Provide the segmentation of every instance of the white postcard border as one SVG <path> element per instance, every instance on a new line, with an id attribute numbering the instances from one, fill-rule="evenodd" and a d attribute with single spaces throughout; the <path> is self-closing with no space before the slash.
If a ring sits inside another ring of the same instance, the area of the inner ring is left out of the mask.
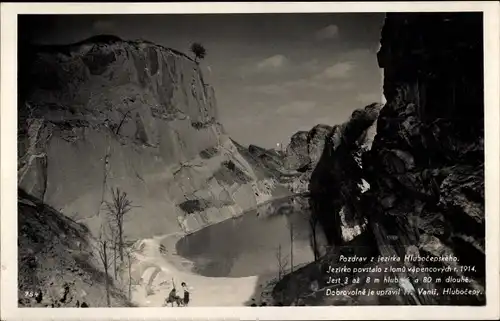
<path id="1" fill-rule="evenodd" d="M 497 2 L 442 2 L 330 2 L 232 3 L 30 3 L 1 3 L 1 127 L 1 199 L 1 295 L 1 320 L 143 320 L 147 319 L 158 320 L 234 320 L 239 319 L 248 320 L 367 319 L 485 319 L 499 317 L 499 252 L 500 218 L 499 208 L 499 172 L 500 164 L 499 141 L 500 135 L 499 110 L 500 82 L 499 18 L 500 8 Z M 16 142 L 17 132 L 16 124 L 17 110 L 17 14 L 25 13 L 50 14 L 101 14 L 244 13 L 285 12 L 401 12 L 405 11 L 415 12 L 432 11 L 483 11 L 484 15 L 485 81 L 485 143 L 486 157 L 485 170 L 486 206 L 486 252 L 487 272 L 486 291 L 487 305 L 483 307 L 415 306 L 297 307 L 280 307 L 202 308 L 190 307 L 179 309 L 155 308 L 90 308 L 85 310 L 74 308 L 55 309 L 41 308 L 17 308 L 17 146 Z"/>

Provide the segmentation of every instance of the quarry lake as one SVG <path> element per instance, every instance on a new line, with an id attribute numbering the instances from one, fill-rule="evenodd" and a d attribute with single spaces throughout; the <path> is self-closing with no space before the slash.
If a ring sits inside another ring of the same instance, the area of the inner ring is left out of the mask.
<path id="1" fill-rule="evenodd" d="M 314 261 L 314 256 L 312 248 L 312 234 L 309 219 L 310 215 L 307 198 L 300 196 L 294 196 L 268 202 L 235 218 L 212 225 L 186 236 L 178 241 L 176 245 L 177 254 L 193 262 L 193 272 L 208 277 L 240 277 L 278 273 L 278 257 L 281 257 L 281 262 L 289 270 L 291 253 L 293 253 L 293 265 L 295 267 Z M 323 237 L 321 230 L 317 227 L 317 239 L 320 244 Z M 293 242 L 290 240 L 293 234 Z"/>

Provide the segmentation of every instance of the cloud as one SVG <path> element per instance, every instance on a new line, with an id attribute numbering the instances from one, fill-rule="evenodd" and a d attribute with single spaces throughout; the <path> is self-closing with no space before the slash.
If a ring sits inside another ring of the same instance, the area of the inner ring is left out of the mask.
<path id="1" fill-rule="evenodd" d="M 260 70 L 264 70 L 270 68 L 277 69 L 275 68 L 280 68 L 286 65 L 288 61 L 288 59 L 283 55 L 279 54 L 265 59 L 257 63 L 257 69 Z"/>
<path id="2" fill-rule="evenodd" d="M 280 106 L 276 109 L 276 113 L 282 115 L 288 116 L 292 116 L 303 115 L 309 113 L 315 108 L 317 103 L 313 101 L 294 101 L 287 104 Z"/>
<path id="3" fill-rule="evenodd" d="M 344 78 L 348 77 L 353 69 L 354 69 L 355 65 L 353 62 L 347 61 L 349 62 L 343 62 L 337 63 L 326 68 L 320 73 L 314 77 L 317 79 L 331 79 Z"/>
<path id="4" fill-rule="evenodd" d="M 342 60 L 357 61 L 370 61 L 371 64 L 376 58 L 376 55 L 377 51 L 375 51 L 371 48 L 363 48 L 361 49 L 355 49 L 343 52 L 338 55 L 337 58 Z"/>
<path id="5" fill-rule="evenodd" d="M 321 67 L 320 63 L 318 59 L 313 59 L 308 61 L 307 61 L 300 65 L 299 67 L 306 73 L 316 73 Z"/>
<path id="6" fill-rule="evenodd" d="M 248 77 L 256 76 L 262 73 L 271 72 L 281 71 L 285 66 L 289 65 L 289 59 L 285 56 L 281 54 L 277 54 L 258 61 L 253 60 L 246 63 L 239 67 L 239 76 L 241 79 L 245 79 Z"/>
<path id="7" fill-rule="evenodd" d="M 93 24 L 93 29 L 98 32 L 110 32 L 114 31 L 115 27 L 114 23 L 112 21 L 106 20 L 96 20 Z"/>
<path id="8" fill-rule="evenodd" d="M 325 81 L 325 78 L 322 78 L 318 75 L 315 76 L 281 82 L 259 85 L 246 86 L 244 89 L 246 92 L 269 95 L 289 95 L 292 93 L 296 93 L 305 90 L 311 91 L 312 90 L 318 90 L 330 92 L 334 90 L 342 90 L 342 91 L 354 89 L 356 84 L 352 81 L 347 81 L 343 78 L 341 82 L 334 83 Z"/>
<path id="9" fill-rule="evenodd" d="M 274 95 L 285 94 L 288 92 L 288 88 L 287 84 L 281 83 L 280 84 L 272 83 L 272 84 L 249 86 L 245 87 L 245 90 L 251 92 L 262 94 Z"/>
<path id="10" fill-rule="evenodd" d="M 314 81 L 307 78 L 298 79 L 283 81 L 261 85 L 249 86 L 245 87 L 245 90 L 249 92 L 254 93 L 272 95 L 288 95 L 291 93 L 301 89 L 310 89 L 316 87 L 317 83 Z"/>
<path id="11" fill-rule="evenodd" d="M 316 39 L 318 40 L 337 39 L 339 36 L 339 27 L 336 25 L 332 24 L 328 26 L 316 31 L 315 36 Z"/>

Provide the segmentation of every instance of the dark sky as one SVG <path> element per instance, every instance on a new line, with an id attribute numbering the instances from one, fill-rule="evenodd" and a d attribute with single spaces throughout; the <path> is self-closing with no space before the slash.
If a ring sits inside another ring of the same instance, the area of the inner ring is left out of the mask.
<path id="1" fill-rule="evenodd" d="M 205 77 L 215 88 L 222 122 L 232 137 L 243 144 L 255 144 L 266 147 L 275 147 L 277 142 L 287 144 L 291 135 L 299 130 L 307 130 L 319 123 L 334 125 L 345 121 L 353 110 L 381 99 L 381 72 L 377 65 L 376 56 L 384 13 L 310 13 L 306 14 L 293 14 L 133 15 L 77 15 L 39 16 L 31 21 L 20 19 L 19 35 L 38 43 L 59 44 L 76 42 L 97 34 L 113 34 L 125 39 L 144 39 L 188 53 L 191 42 L 200 41 L 208 51 L 203 63 Z"/>

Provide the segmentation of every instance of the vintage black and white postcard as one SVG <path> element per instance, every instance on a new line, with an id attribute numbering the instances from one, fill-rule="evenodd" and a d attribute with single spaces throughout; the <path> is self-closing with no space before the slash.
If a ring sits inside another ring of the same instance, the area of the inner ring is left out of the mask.
<path id="1" fill-rule="evenodd" d="M 208 319 L 285 320 L 367 318 L 493 318 L 499 314 L 499 146 L 499 17 L 497 2 L 372 3 L 305 3 L 2 4 L 1 133 L 2 147 L 2 320 L 141 319 Z"/>

